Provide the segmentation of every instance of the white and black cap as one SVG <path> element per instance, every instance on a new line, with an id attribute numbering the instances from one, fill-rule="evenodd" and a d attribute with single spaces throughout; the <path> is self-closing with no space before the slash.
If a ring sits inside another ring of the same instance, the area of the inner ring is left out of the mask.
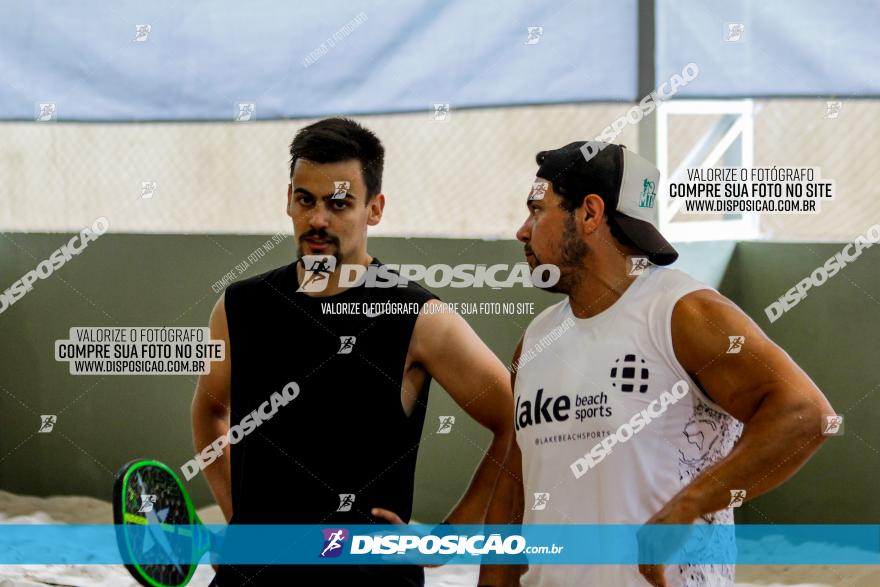
<path id="1" fill-rule="evenodd" d="M 655 209 L 660 176 L 659 170 L 649 161 L 618 144 L 589 141 L 578 141 L 557 149 L 540 153 L 537 176 L 552 183 L 556 192 L 569 197 L 582 197 L 594 192 L 603 199 L 610 216 L 631 241 L 656 265 L 669 265 L 677 259 L 678 253 L 659 231 L 656 224 Z"/>

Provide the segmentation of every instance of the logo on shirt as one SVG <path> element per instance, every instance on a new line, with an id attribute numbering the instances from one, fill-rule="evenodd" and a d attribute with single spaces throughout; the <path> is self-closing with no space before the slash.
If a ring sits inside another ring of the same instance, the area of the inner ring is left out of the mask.
<path id="1" fill-rule="evenodd" d="M 349 535 L 347 530 L 340 528 L 329 528 L 321 530 L 324 536 L 324 541 L 322 550 L 319 556 L 321 558 L 332 558 L 339 557 L 343 550 L 343 544 Z"/>
<path id="2" fill-rule="evenodd" d="M 364 315 L 367 317 L 372 318 L 376 317 L 385 313 L 383 309 L 374 310 L 371 306 L 363 311 Z"/>
<path id="3" fill-rule="evenodd" d="M 549 423 L 561 421 L 566 421 L 569 417 L 569 412 L 571 405 L 570 399 L 566 394 L 555 397 L 550 395 L 544 396 L 544 389 L 542 388 L 537 391 L 534 401 L 524 400 L 518 395 L 516 402 L 516 420 L 515 425 L 517 430 L 523 429 L 534 424 Z"/>
<path id="4" fill-rule="evenodd" d="M 515 425 L 516 430 L 521 430 L 535 424 L 562 422 L 569 420 L 572 397 L 564 394 L 557 397 L 550 395 L 544 396 L 544 389 L 540 388 L 537 392 L 533 401 L 517 396 L 515 411 L 516 416 Z M 576 421 L 584 421 L 596 418 L 611 418 L 613 411 L 609 396 L 604 391 L 591 395 L 574 395 L 575 417 Z"/>
<path id="5" fill-rule="evenodd" d="M 640 393 L 646 393 L 648 389 L 649 370 L 645 366 L 646 360 L 634 354 L 628 354 L 623 357 L 616 359 L 610 373 L 612 387 L 624 392 L 634 392 L 637 388 Z"/>

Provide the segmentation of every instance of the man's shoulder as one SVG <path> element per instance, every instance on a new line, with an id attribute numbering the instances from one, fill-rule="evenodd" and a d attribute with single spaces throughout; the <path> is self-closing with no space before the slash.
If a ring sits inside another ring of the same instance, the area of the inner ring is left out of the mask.
<path id="1" fill-rule="evenodd" d="M 225 291 L 227 299 L 231 293 L 234 296 L 265 290 L 280 289 L 289 275 L 290 271 L 295 270 L 295 262 L 294 262 L 239 281 L 233 283 L 228 286 Z"/>
<path id="2" fill-rule="evenodd" d="M 667 294 L 676 300 L 681 297 L 691 292 L 701 290 L 714 290 L 713 287 L 704 283 L 687 273 L 681 270 L 662 266 L 652 266 L 648 277 L 650 289 L 652 291 L 652 295 Z"/>

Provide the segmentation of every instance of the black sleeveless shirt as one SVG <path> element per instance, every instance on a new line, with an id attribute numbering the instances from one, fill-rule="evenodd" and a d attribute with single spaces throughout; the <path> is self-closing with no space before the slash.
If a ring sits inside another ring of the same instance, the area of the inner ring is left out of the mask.
<path id="1" fill-rule="evenodd" d="M 327 313 L 328 307 L 338 312 L 355 304 L 409 304 L 398 308 L 418 308 L 436 296 L 417 284 L 391 288 L 353 287 L 333 296 L 313 297 L 299 291 L 296 262 L 227 287 L 224 298 L 229 331 L 231 368 L 231 424 L 236 424 L 291 381 L 299 385 L 299 395 L 231 447 L 232 524 L 308 524 L 345 525 L 383 523 L 369 513 L 373 506 L 394 511 L 407 523 L 412 513 L 414 475 L 430 380 L 426 381 L 409 417 L 400 403 L 404 366 L 418 313 Z M 325 566 L 318 568 L 295 566 L 267 567 L 222 566 L 216 582 L 222 587 L 237 585 L 293 585 L 308 577 L 354 584 L 421 585 L 424 579 L 419 567 L 395 565 Z M 340 497 L 345 494 L 354 494 L 354 499 Z"/>

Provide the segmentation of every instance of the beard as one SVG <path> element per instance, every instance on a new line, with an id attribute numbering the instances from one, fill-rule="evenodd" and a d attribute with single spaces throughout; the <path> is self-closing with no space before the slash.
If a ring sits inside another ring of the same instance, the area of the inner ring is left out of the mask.
<path id="1" fill-rule="evenodd" d="M 578 287 L 583 277 L 583 260 L 590 250 L 588 245 L 578 235 L 573 214 L 566 217 L 564 221 L 561 248 L 561 258 L 557 265 L 560 271 L 560 277 L 557 283 L 551 286 L 542 288 L 546 291 L 568 294 Z M 543 264 L 539 257 L 532 252 L 537 265 Z"/>
<path id="2" fill-rule="evenodd" d="M 331 256 L 335 258 L 337 267 L 342 264 L 342 254 L 340 245 L 340 241 L 337 237 L 329 235 L 325 230 L 310 230 L 299 237 L 296 250 L 298 259 L 302 259 L 305 254 L 304 245 L 305 238 L 314 237 L 329 241 L 333 248 L 334 253 L 314 253 L 310 252 L 309 255 L 320 256 Z"/>

